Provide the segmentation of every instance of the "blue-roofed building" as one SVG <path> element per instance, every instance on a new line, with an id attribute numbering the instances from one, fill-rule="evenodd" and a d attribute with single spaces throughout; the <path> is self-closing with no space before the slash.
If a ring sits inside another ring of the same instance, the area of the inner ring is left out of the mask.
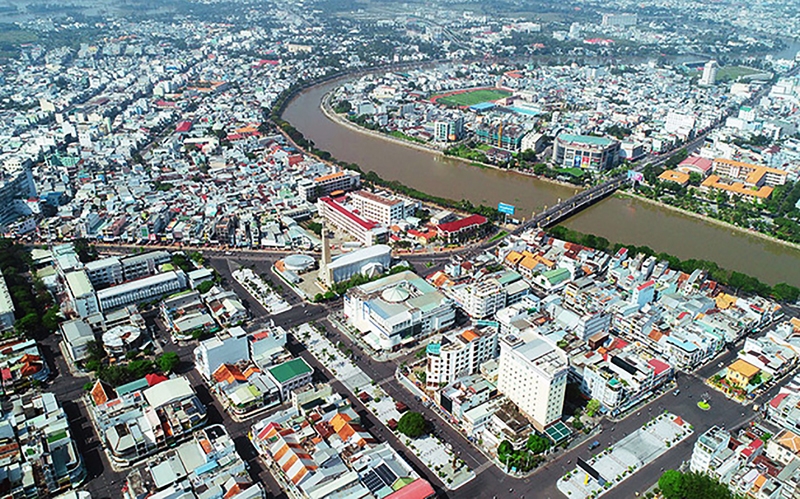
<path id="1" fill-rule="evenodd" d="M 376 350 L 394 350 L 438 331 L 442 331 L 451 327 L 455 320 L 455 308 L 453 302 L 420 277 L 410 271 L 404 271 L 348 290 L 344 302 L 344 312 L 350 323 L 365 335 L 365 340 Z"/>

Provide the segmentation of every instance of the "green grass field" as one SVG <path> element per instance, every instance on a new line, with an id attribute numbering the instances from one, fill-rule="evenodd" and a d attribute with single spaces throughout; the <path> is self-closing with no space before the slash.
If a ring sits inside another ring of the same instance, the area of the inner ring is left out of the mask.
<path id="1" fill-rule="evenodd" d="M 717 80 L 736 80 L 741 77 L 747 76 L 761 72 L 761 71 L 755 69 L 739 66 L 727 66 L 719 68 L 717 75 Z"/>
<path id="2" fill-rule="evenodd" d="M 511 92 L 495 89 L 482 89 L 463 93 L 440 98 L 435 102 L 450 106 L 470 106 L 484 102 L 497 100 L 511 95 Z"/>

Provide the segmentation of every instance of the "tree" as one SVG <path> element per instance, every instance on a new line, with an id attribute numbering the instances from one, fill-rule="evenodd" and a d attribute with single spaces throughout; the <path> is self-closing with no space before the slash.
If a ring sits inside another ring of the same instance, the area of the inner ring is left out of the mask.
<path id="1" fill-rule="evenodd" d="M 512 444 L 508 440 L 504 440 L 498 447 L 497 453 L 500 458 L 509 454 L 514 451 Z"/>
<path id="2" fill-rule="evenodd" d="M 800 289 L 794 286 L 789 285 L 785 283 L 780 283 L 775 285 L 772 289 L 772 296 L 777 300 L 782 302 L 795 303 L 800 297 Z"/>
<path id="3" fill-rule="evenodd" d="M 679 472 L 675 470 L 666 470 L 658 480 L 658 486 L 665 498 L 669 499 L 682 497 L 683 479 L 683 475 Z"/>
<path id="4" fill-rule="evenodd" d="M 206 294 L 214 286 L 214 282 L 210 280 L 202 282 L 196 286 L 196 290 L 201 294 Z"/>
<path id="5" fill-rule="evenodd" d="M 176 367 L 181 363 L 180 358 L 177 353 L 173 352 L 165 352 L 158 358 L 157 362 L 160 369 L 165 373 L 170 373 L 174 371 Z"/>
<path id="6" fill-rule="evenodd" d="M 53 306 L 48 308 L 43 316 L 41 321 L 44 328 L 51 332 L 57 331 L 60 322 L 59 313 L 59 306 Z"/>
<path id="7" fill-rule="evenodd" d="M 529 437 L 526 446 L 528 450 L 535 454 L 539 454 L 545 451 L 549 448 L 551 444 L 550 440 L 535 433 L 532 433 Z"/>
<path id="8" fill-rule="evenodd" d="M 586 413 L 589 417 L 593 417 L 597 411 L 599 411 L 601 405 L 600 404 L 596 399 L 591 399 L 587 404 L 586 409 Z"/>
<path id="9" fill-rule="evenodd" d="M 691 172 L 689 175 L 689 184 L 695 186 L 699 186 L 702 181 L 702 177 L 699 173 L 695 172 Z"/>
<path id="10" fill-rule="evenodd" d="M 97 260 L 98 254 L 96 247 L 94 245 L 90 245 L 87 239 L 83 238 L 79 238 L 73 241 L 73 246 L 77 255 L 79 259 L 82 263 L 88 263 L 92 261 Z"/>
<path id="11" fill-rule="evenodd" d="M 399 432 L 411 438 L 417 438 L 425 433 L 427 424 L 423 415 L 417 412 L 413 412 L 409 411 L 404 414 L 403 415 L 398 422 L 397 429 Z"/>

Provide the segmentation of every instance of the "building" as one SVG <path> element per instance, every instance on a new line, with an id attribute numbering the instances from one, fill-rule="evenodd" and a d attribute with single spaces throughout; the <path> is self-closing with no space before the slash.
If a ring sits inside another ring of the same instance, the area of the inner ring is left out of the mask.
<path id="1" fill-rule="evenodd" d="M 620 142 L 609 138 L 561 133 L 556 138 L 553 144 L 552 160 L 557 167 L 568 168 L 579 168 L 597 171 L 610 170 L 618 164 L 620 152 Z"/>
<path id="2" fill-rule="evenodd" d="M 784 170 L 722 158 L 717 158 L 712 161 L 711 166 L 713 173 L 725 178 L 740 181 L 747 187 L 754 188 L 765 186 L 775 187 L 786 183 L 788 176 L 788 172 Z"/>
<path id="3" fill-rule="evenodd" d="M 90 393 L 94 401 L 92 421 L 110 459 L 119 465 L 125 466 L 182 441 L 191 436 L 194 431 L 205 425 L 207 418 L 206 407 L 201 403 L 188 380 L 183 377 L 165 379 L 159 376 L 150 376 L 111 390 L 98 381 Z"/>
<path id="4" fill-rule="evenodd" d="M 93 286 L 98 287 L 117 285 L 123 282 L 123 269 L 121 261 L 116 257 L 110 257 L 86 263 L 84 267 L 88 277 Z"/>
<path id="5" fill-rule="evenodd" d="M 602 26 L 607 27 L 623 28 L 635 26 L 638 21 L 638 15 L 635 13 L 621 13 L 617 14 L 613 13 L 607 13 L 602 15 Z"/>
<path id="6" fill-rule="evenodd" d="M 320 265 L 319 277 L 325 285 L 329 287 L 335 284 L 346 281 L 357 275 L 378 275 L 391 268 L 391 247 L 382 243 L 339 255 L 331 261 L 326 261 L 324 257 L 330 253 L 323 251 L 323 259 Z"/>
<path id="7" fill-rule="evenodd" d="M 498 390 L 516 405 L 520 411 L 530 418 L 537 429 L 541 431 L 559 421 L 562 414 L 567 381 L 568 367 L 567 359 L 562 350 L 538 334 L 525 331 L 521 336 L 507 335 L 500 338 L 500 349 L 498 383 Z"/>
<path id="8" fill-rule="evenodd" d="M 9 291 L 4 276 L 0 272 L 0 333 L 13 329 L 15 321 L 15 308 Z"/>
<path id="9" fill-rule="evenodd" d="M 520 151 L 522 146 L 522 140 L 526 133 L 522 127 L 515 125 L 500 123 L 501 124 L 483 125 L 479 125 L 475 133 L 479 142 L 493 146 L 502 149 L 512 151 Z"/>
<path id="10" fill-rule="evenodd" d="M 367 220 L 379 223 L 385 227 L 389 226 L 396 221 L 402 220 L 409 216 L 413 216 L 420 203 L 404 200 L 393 196 L 376 194 L 362 190 L 353 192 L 349 195 L 350 203 L 360 216 Z"/>
<path id="11" fill-rule="evenodd" d="M 129 281 L 156 274 L 159 271 L 158 266 L 167 263 L 171 262 L 171 255 L 165 251 L 154 251 L 150 252 L 126 257 L 121 260 L 123 270 L 124 280 Z"/>
<path id="12" fill-rule="evenodd" d="M 217 369 L 212 375 L 213 385 L 212 391 L 217 395 L 223 406 L 237 421 L 248 417 L 254 413 L 281 403 L 281 392 L 270 377 L 253 364 L 238 363 L 238 365 L 224 364 Z"/>
<path id="13" fill-rule="evenodd" d="M 410 344 L 435 332 L 445 330 L 453 325 L 455 318 L 455 308 L 453 302 L 420 277 L 410 271 L 403 271 L 363 285 L 352 288 L 346 294 L 344 300 L 344 313 L 350 323 L 365 335 L 364 339 L 376 350 L 394 350 L 405 344 Z"/>
<path id="14" fill-rule="evenodd" d="M 198 335 L 215 332 L 219 329 L 214 319 L 209 312 L 200 296 L 199 292 L 195 290 L 187 290 L 168 297 L 160 302 L 159 309 L 161 318 L 176 340 L 188 340 Z"/>
<path id="15" fill-rule="evenodd" d="M 438 120 L 434 122 L 434 141 L 439 142 L 453 142 L 462 138 L 464 131 L 464 118 L 460 116 L 456 118 L 444 120 Z"/>
<path id="16" fill-rule="evenodd" d="M 768 440 L 766 452 L 769 457 L 785 466 L 795 460 L 800 460 L 800 435 L 788 430 L 784 429 L 773 438 Z"/>
<path id="17" fill-rule="evenodd" d="M 283 401 L 290 400 L 292 391 L 303 386 L 311 383 L 313 370 L 302 358 L 298 358 L 276 365 L 268 369 L 267 374 L 279 389 Z"/>
<path id="18" fill-rule="evenodd" d="M 746 388 L 750 382 L 756 375 L 760 373 L 760 369 L 742 359 L 738 359 L 726 369 L 726 379 L 731 385 L 740 387 L 741 388 Z"/>
<path id="19" fill-rule="evenodd" d="M 448 296 L 452 297 L 458 306 L 468 315 L 473 319 L 482 319 L 493 316 L 499 310 L 507 306 L 507 291 L 505 286 L 495 277 L 490 277 L 462 284 L 455 285 L 447 290 Z"/>
<path id="20" fill-rule="evenodd" d="M 709 60 L 704 66 L 702 75 L 700 81 L 700 85 L 710 86 L 716 84 L 716 78 L 719 66 L 716 60 Z"/>
<path id="21" fill-rule="evenodd" d="M 249 340 L 246 331 L 240 327 L 234 327 L 212 338 L 203 341 L 193 350 L 195 367 L 206 380 L 211 380 L 214 372 L 221 366 L 225 364 L 236 364 L 244 360 L 250 360 Z"/>
<path id="22" fill-rule="evenodd" d="M 388 239 L 389 231 L 376 222 L 368 221 L 340 204 L 336 201 L 329 197 L 320 197 L 317 202 L 318 212 L 319 216 L 325 220 L 332 226 L 346 233 L 365 246 L 370 246 L 374 244 L 385 243 Z"/>
<path id="23" fill-rule="evenodd" d="M 152 300 L 185 289 L 187 285 L 187 281 L 185 273 L 179 270 L 162 273 L 132 281 L 101 290 L 97 294 L 97 299 L 103 311 Z"/>
<path id="24" fill-rule="evenodd" d="M 529 132 L 522 138 L 520 147 L 522 151 L 530 150 L 537 153 L 541 152 L 545 147 L 546 142 L 545 137 L 543 133 L 535 132 Z"/>
<path id="25" fill-rule="evenodd" d="M 13 498 L 34 497 L 55 497 L 80 485 L 87 477 L 86 468 L 71 433 L 67 415 L 53 393 L 45 392 L 36 394 L 29 394 L 11 399 L 9 405 L 10 409 L 0 421 L 0 452 L 3 464 L 0 468 L 0 483 L 2 483 L 3 497 Z"/>
<path id="26" fill-rule="evenodd" d="M 81 318 L 86 318 L 92 315 L 100 312 L 100 303 L 93 287 L 85 270 L 77 270 L 66 274 L 67 291 L 73 311 Z"/>
<path id="27" fill-rule="evenodd" d="M 64 322 L 59 325 L 62 335 L 64 348 L 73 362 L 82 362 L 89 356 L 89 345 L 96 340 L 95 336 L 90 325 L 81 319 L 77 319 Z"/>
<path id="28" fill-rule="evenodd" d="M 441 339 L 428 344 L 426 348 L 426 383 L 428 388 L 437 389 L 443 383 L 450 383 L 463 376 L 477 373 L 480 365 L 489 360 L 496 358 L 499 352 L 498 347 L 498 333 L 496 328 L 472 328 L 459 332 L 454 332 L 443 335 Z"/>
<path id="29" fill-rule="evenodd" d="M 690 463 L 690 471 L 697 473 L 708 473 L 713 460 L 723 452 L 728 447 L 731 437 L 728 432 L 716 426 L 714 426 L 698 437 L 694 447 Z"/>
<path id="30" fill-rule="evenodd" d="M 360 173 L 347 170 L 345 170 L 318 177 L 313 180 L 313 188 L 311 192 L 307 193 L 307 199 L 312 200 L 322 197 L 328 196 L 338 191 L 347 192 L 357 189 L 360 185 Z"/>
<path id="31" fill-rule="evenodd" d="M 475 236 L 488 226 L 488 222 L 487 218 L 480 215 L 474 214 L 462 219 L 450 222 L 441 223 L 437 225 L 437 229 L 438 237 L 442 239 L 446 244 L 450 244 L 464 241 Z"/>
<path id="32" fill-rule="evenodd" d="M 121 493 L 122 499 L 139 499 L 147 497 L 166 499 L 211 497 L 229 499 L 266 499 L 267 496 L 261 484 L 252 480 L 248 472 L 248 465 L 237 453 L 234 441 L 223 425 L 213 425 L 196 431 L 188 441 L 164 453 L 158 455 L 132 470 L 127 477 Z"/>
<path id="33" fill-rule="evenodd" d="M 30 210 L 25 203 L 27 199 L 36 197 L 36 192 L 29 161 L 24 164 L 20 163 L 18 167 L 10 168 L 6 165 L 0 173 L 0 227 L 5 226 L 21 216 L 29 214 Z"/>

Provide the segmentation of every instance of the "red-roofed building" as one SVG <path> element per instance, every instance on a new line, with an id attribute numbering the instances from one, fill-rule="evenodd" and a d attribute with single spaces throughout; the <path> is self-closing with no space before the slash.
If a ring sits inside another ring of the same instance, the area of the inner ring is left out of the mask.
<path id="1" fill-rule="evenodd" d="M 425 480 L 420 478 L 385 497 L 385 499 L 427 499 L 435 497 L 435 492 L 430 483 Z"/>
<path id="2" fill-rule="evenodd" d="M 358 241 L 366 246 L 369 246 L 387 241 L 389 232 L 378 224 L 364 219 L 329 197 L 320 197 L 317 204 L 319 215 L 335 227 L 348 233 Z"/>
<path id="3" fill-rule="evenodd" d="M 184 134 L 189 132 L 191 130 L 192 126 L 192 122 L 187 120 L 188 121 L 183 121 L 179 123 L 176 127 L 176 133 L 180 133 Z"/>
<path id="4" fill-rule="evenodd" d="M 698 156 L 693 156 L 687 158 L 678 165 L 676 169 L 677 171 L 688 174 L 697 173 L 704 177 L 706 177 L 712 168 L 712 160 Z"/>
<path id="5" fill-rule="evenodd" d="M 476 214 L 457 221 L 444 223 L 437 225 L 437 231 L 439 236 L 444 241 L 449 244 L 462 241 L 473 236 L 488 225 L 488 221 L 485 217 Z"/>

